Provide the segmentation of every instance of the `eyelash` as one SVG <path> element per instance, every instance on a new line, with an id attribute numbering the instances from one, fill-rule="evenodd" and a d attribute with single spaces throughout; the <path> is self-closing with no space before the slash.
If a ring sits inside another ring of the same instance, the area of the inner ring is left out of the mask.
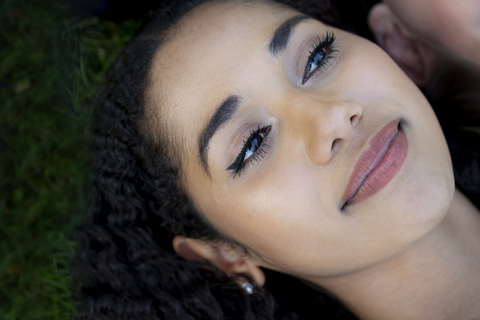
<path id="1" fill-rule="evenodd" d="M 334 58 L 334 53 L 338 51 L 335 50 L 334 43 L 336 38 L 333 32 L 328 32 L 322 37 L 324 38 L 317 37 L 312 44 L 312 49 L 309 53 L 309 57 L 306 64 L 302 80 L 302 85 L 306 83 L 310 78 L 315 73 L 322 68 L 326 67 L 326 65 L 330 59 Z M 315 60 L 320 53 L 321 57 L 321 61 Z M 312 65 L 317 64 L 316 68 L 312 70 Z"/>
<path id="2" fill-rule="evenodd" d="M 264 127 L 258 127 L 258 129 L 252 131 L 249 136 L 245 136 L 244 146 L 235 160 L 226 170 L 233 170 L 233 179 L 237 175 L 240 177 L 242 171 L 249 165 L 256 161 L 261 160 L 267 153 L 266 149 L 270 146 L 266 142 L 270 131 L 272 126 L 266 126 Z M 255 147 L 251 144 L 256 141 L 257 148 L 254 150 L 251 150 Z M 258 143 L 258 137 L 262 139 Z M 247 152 L 249 153 L 247 158 L 244 158 L 247 156 Z"/>

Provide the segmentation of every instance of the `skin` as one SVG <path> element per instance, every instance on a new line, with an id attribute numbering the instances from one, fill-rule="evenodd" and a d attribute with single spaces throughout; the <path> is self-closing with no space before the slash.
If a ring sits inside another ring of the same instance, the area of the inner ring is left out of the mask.
<path id="1" fill-rule="evenodd" d="M 472 64 L 480 69 L 480 2 L 473 0 L 462 0 L 458 1 L 442 0 L 384 0 L 396 16 L 407 28 L 418 41 L 425 44 L 432 52 L 438 55 L 439 53 L 447 57 L 452 57 L 467 64 Z"/>
<path id="2" fill-rule="evenodd" d="M 248 262 L 273 269 L 310 281 L 333 292 L 359 315 L 371 318 L 385 316 L 386 309 L 372 307 L 364 312 L 360 292 L 370 292 L 367 298 L 381 306 L 385 288 L 373 288 L 372 271 L 379 272 L 374 279 L 397 280 L 390 272 L 425 255 L 433 238 L 439 238 L 454 203 L 465 204 L 465 199 L 455 193 L 451 162 L 442 132 L 430 106 L 416 86 L 379 47 L 361 38 L 312 20 L 301 23 L 294 31 L 285 52 L 273 57 L 268 50 L 268 44 L 276 28 L 287 19 L 299 14 L 293 10 L 262 4 L 209 3 L 195 9 L 180 21 L 168 43 L 159 50 L 153 64 L 151 94 L 155 101 L 162 101 L 162 107 L 153 108 L 167 122 L 170 133 L 182 148 L 182 184 L 197 208 L 220 231 L 249 249 Z M 407 160 L 395 178 L 377 194 L 342 211 L 342 197 L 356 161 L 372 137 L 391 121 L 403 118 L 409 146 Z M 208 147 L 208 175 L 201 164 L 198 148 L 199 136 L 220 103 L 233 94 L 240 96 L 242 102 L 235 116 L 214 135 Z M 265 156 L 244 169 L 241 175 L 233 178 L 233 171 L 226 170 L 236 158 L 250 132 L 266 125 L 271 125 Z M 328 31 L 336 33 L 335 58 L 302 85 L 302 79 L 312 42 Z M 479 232 L 480 222 L 462 224 Z M 361 286 L 353 296 L 347 293 Z M 469 214 L 476 209 L 467 205 Z M 392 299 L 401 307 L 398 299 Z"/>

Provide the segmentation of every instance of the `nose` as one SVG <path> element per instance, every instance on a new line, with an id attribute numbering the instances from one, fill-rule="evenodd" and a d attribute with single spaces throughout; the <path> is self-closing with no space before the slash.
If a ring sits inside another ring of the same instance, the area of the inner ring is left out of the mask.
<path id="1" fill-rule="evenodd" d="M 303 128 L 302 133 L 304 137 L 305 149 L 308 158 L 314 165 L 321 166 L 327 164 L 333 157 L 338 149 L 343 145 L 352 139 L 355 127 L 362 115 L 363 109 L 360 104 L 350 101 L 344 101 L 340 100 L 334 101 L 304 101 L 305 105 L 298 109 L 305 111 L 300 115 Z"/>

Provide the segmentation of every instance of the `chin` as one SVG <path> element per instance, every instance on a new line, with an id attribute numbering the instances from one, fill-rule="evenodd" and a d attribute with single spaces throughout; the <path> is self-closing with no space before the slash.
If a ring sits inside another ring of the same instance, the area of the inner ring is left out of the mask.
<path id="1" fill-rule="evenodd" d="M 411 147 L 409 155 L 401 180 L 398 182 L 399 196 L 403 200 L 391 205 L 399 206 L 404 209 L 405 214 L 409 217 L 408 221 L 412 230 L 418 230 L 419 236 L 423 233 L 427 233 L 440 224 L 451 207 L 455 190 L 455 184 L 451 159 L 447 144 L 444 138 L 440 127 L 438 123 L 434 125 L 427 122 L 425 126 L 415 125 L 410 137 Z M 432 117 L 435 117 L 432 112 Z"/>
<path id="2" fill-rule="evenodd" d="M 415 238 L 420 238 L 430 232 L 435 228 L 440 225 L 451 207 L 455 190 L 455 185 L 452 168 L 450 164 L 450 169 L 437 171 L 435 170 L 419 173 L 413 173 L 412 181 L 416 182 L 404 187 L 406 189 L 405 196 L 405 200 L 403 204 L 399 203 L 394 205 L 403 205 L 405 212 L 408 216 L 406 228 Z M 413 176 L 417 178 L 413 181 Z"/>

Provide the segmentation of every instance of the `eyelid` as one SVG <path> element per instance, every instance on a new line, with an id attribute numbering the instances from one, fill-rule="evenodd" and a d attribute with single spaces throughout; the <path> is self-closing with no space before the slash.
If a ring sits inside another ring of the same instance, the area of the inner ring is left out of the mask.
<path id="1" fill-rule="evenodd" d="M 333 31 L 327 30 L 321 35 L 317 34 L 308 38 L 308 40 L 303 44 L 301 48 L 297 66 L 298 78 L 301 84 L 304 85 L 310 80 L 320 74 L 321 75 L 337 62 L 337 52 L 338 54 L 336 36 Z M 329 48 L 328 53 L 317 68 L 306 78 L 305 77 L 309 64 L 314 57 L 313 53 L 325 48 Z"/>

